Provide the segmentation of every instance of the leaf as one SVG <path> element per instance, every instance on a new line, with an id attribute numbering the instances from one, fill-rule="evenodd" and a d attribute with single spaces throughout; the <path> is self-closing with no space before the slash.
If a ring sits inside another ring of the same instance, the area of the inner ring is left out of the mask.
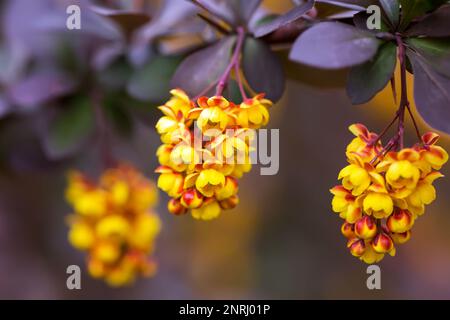
<path id="1" fill-rule="evenodd" d="M 389 42 L 382 46 L 373 60 L 369 61 L 364 64 L 351 69 L 347 85 L 347 92 L 353 104 L 361 104 L 367 102 L 386 86 L 392 77 L 396 63 L 396 44 Z"/>
<path id="2" fill-rule="evenodd" d="M 186 91 L 189 95 L 194 96 L 199 94 L 213 83 L 217 82 L 225 70 L 230 61 L 231 50 L 236 41 L 236 37 L 233 36 L 223 38 L 217 42 L 188 56 L 180 65 L 177 69 L 171 81 L 171 87 L 179 87 Z"/>
<path id="3" fill-rule="evenodd" d="M 124 10 L 111 9 L 95 5 L 91 5 L 90 8 L 92 11 L 99 15 L 107 18 L 111 20 L 119 26 L 125 36 L 129 38 L 133 32 L 150 21 L 151 17 L 145 13 L 141 12 L 136 12 L 132 11 Z"/>
<path id="4" fill-rule="evenodd" d="M 256 10 L 260 5 L 262 1 L 263 0 L 244 0 L 246 1 L 238 0 L 229 0 L 224 3 L 230 4 L 229 5 L 233 11 L 236 18 L 237 22 L 243 25 L 248 25 L 249 20 L 251 19 Z"/>
<path id="5" fill-rule="evenodd" d="M 406 32 L 406 36 L 417 36 L 440 37 L 446 37 L 450 36 L 450 5 L 442 7 L 426 16 L 421 20 L 411 26 Z"/>
<path id="6" fill-rule="evenodd" d="M 127 90 L 130 95 L 135 98 L 143 101 L 160 102 L 167 97 L 171 88 L 170 85 L 170 81 L 182 58 L 179 56 L 156 56 L 139 69 L 135 71 L 131 77 L 127 86 Z"/>
<path id="7" fill-rule="evenodd" d="M 435 9 L 448 1 L 446 0 L 399 0 L 402 8 L 402 17 L 400 26 L 400 30 L 404 30 L 411 22 L 415 18 Z"/>
<path id="8" fill-rule="evenodd" d="M 214 16 L 215 16 L 224 21 L 230 25 L 236 25 L 237 21 L 237 18 L 232 8 L 225 1 L 203 0 L 193 0 L 192 2 Z"/>
<path id="9" fill-rule="evenodd" d="M 419 113 L 430 126 L 436 129 L 450 134 L 450 79 L 443 76 L 438 73 L 419 56 L 410 50 L 407 53 L 412 63 L 414 72 L 414 94 L 417 107 Z"/>
<path id="10" fill-rule="evenodd" d="M 418 55 L 424 59 L 429 65 L 433 67 L 435 71 L 450 78 L 450 39 L 441 39 L 419 38 L 409 38 L 406 42 L 415 52 Z"/>
<path id="11" fill-rule="evenodd" d="M 8 88 L 8 95 L 13 103 L 25 109 L 33 109 L 53 99 L 61 97 L 71 92 L 75 87 L 75 82 L 67 75 L 54 71 L 39 71 L 30 75 L 26 78 L 14 84 Z"/>
<path id="12" fill-rule="evenodd" d="M 78 96 L 73 98 L 68 105 L 64 107 L 56 117 L 49 122 L 45 137 L 43 142 L 46 154 L 52 159 L 60 159 L 73 154 L 82 144 L 86 142 L 94 130 L 94 115 L 93 108 L 87 96 Z"/>
<path id="13" fill-rule="evenodd" d="M 317 3 L 325 3 L 350 9 L 355 10 L 364 10 L 369 6 L 377 3 L 377 0 L 316 0 Z"/>
<path id="14" fill-rule="evenodd" d="M 290 59 L 312 66 L 321 68 L 336 69 L 357 65 L 367 61 L 375 55 L 381 42 L 370 33 L 360 30 L 355 27 L 341 23 L 335 22 L 324 22 L 318 24 L 307 30 L 298 38 L 294 44 L 290 54 Z"/>
<path id="15" fill-rule="evenodd" d="M 245 40 L 243 55 L 243 71 L 246 79 L 252 90 L 258 93 L 265 93 L 267 98 L 275 102 L 280 99 L 284 91 L 285 85 L 285 78 L 282 65 L 278 57 L 275 55 L 267 44 L 260 40 L 249 37 Z"/>
<path id="16" fill-rule="evenodd" d="M 289 11 L 285 14 L 281 15 L 267 23 L 257 27 L 254 33 L 257 38 L 264 36 L 276 30 L 281 27 L 286 25 L 302 17 L 306 13 L 313 8 L 314 2 L 313 0 L 309 0 L 301 5 L 295 7 Z"/>
<path id="17" fill-rule="evenodd" d="M 379 0 L 382 7 L 390 23 L 394 29 L 396 28 L 399 22 L 400 10 L 399 4 L 398 0 Z"/>

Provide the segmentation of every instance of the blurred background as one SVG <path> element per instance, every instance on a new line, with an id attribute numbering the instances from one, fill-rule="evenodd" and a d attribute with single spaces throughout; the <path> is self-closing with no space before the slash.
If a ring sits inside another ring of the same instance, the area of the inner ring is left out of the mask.
<path id="1" fill-rule="evenodd" d="M 167 197 L 161 193 L 158 211 L 163 222 L 163 231 L 157 240 L 156 257 L 159 267 L 155 278 L 140 280 L 130 287 L 115 289 L 89 277 L 84 266 L 85 255 L 68 245 L 65 218 L 71 211 L 64 199 L 67 169 L 78 168 L 96 177 L 101 171 L 98 148 L 98 118 L 95 113 L 100 95 L 115 157 L 132 163 L 154 180 L 158 176 L 152 172 L 157 165 L 155 152 L 160 142 L 154 127 L 159 114 L 156 108 L 168 95 L 170 77 L 183 57 L 210 36 L 203 22 L 195 17 L 194 8 L 183 1 L 123 1 L 5 0 L 0 3 L 0 216 L 0 298 L 17 299 L 76 299 L 80 298 L 167 299 L 419 299 L 450 299 L 450 181 L 447 177 L 436 182 L 438 198 L 415 224 L 411 240 L 398 248 L 396 257 L 386 257 L 380 264 L 382 272 L 382 291 L 369 291 L 366 286 L 366 265 L 350 255 L 340 231 L 341 221 L 331 210 L 331 195 L 328 190 L 337 183 L 337 174 L 345 164 L 345 148 L 352 137 L 346 127 L 355 122 L 365 123 L 371 131 L 381 131 L 392 118 L 396 109 L 390 88 L 384 90 L 368 105 L 352 106 L 345 92 L 346 71 L 319 71 L 285 61 L 288 79 L 284 96 L 271 110 L 270 128 L 280 128 L 280 170 L 276 176 L 260 176 L 258 165 L 240 181 L 240 205 L 212 222 L 195 221 L 188 215 L 180 217 L 170 215 L 166 208 Z M 66 30 L 66 6 L 76 3 L 82 7 L 82 30 Z M 66 267 L 74 263 L 82 267 L 82 289 L 70 291 L 66 287 Z M 291 5 L 289 1 L 264 1 L 264 10 L 284 13 Z M 415 134 L 410 125 L 406 139 L 413 145 Z M 450 139 L 443 135 L 440 144 L 449 151 Z M 449 177 L 450 171 L 447 165 L 441 172 Z M 423 131 L 429 129 L 425 123 L 419 122 Z"/>

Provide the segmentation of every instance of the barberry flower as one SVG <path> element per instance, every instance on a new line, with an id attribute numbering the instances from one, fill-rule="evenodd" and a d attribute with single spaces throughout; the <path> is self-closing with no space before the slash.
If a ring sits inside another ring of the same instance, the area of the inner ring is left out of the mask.
<path id="1" fill-rule="evenodd" d="M 218 217 L 222 210 L 232 209 L 239 203 L 238 190 L 238 179 L 251 170 L 252 166 L 250 154 L 253 150 L 253 143 L 255 139 L 255 134 L 254 130 L 266 125 L 269 120 L 268 108 L 273 104 L 261 94 L 249 99 L 245 99 L 241 104 L 235 104 L 220 95 L 209 97 L 201 96 L 194 102 L 180 89 L 171 92 L 173 96 L 164 106 L 158 107 L 164 114 L 155 127 L 161 136 L 162 144 L 157 151 L 157 155 L 160 166 L 155 171 L 160 174 L 157 185 L 171 197 L 168 204 L 168 211 L 176 215 L 180 215 L 190 211 L 194 219 L 209 220 Z M 350 210 L 348 214 L 350 222 L 360 217 Z"/>
<path id="2" fill-rule="evenodd" d="M 396 151 L 390 151 L 395 142 L 389 142 L 387 147 L 383 147 L 377 135 L 368 131 L 366 127 L 360 124 L 354 124 L 349 129 L 356 136 L 347 148 L 346 155 L 349 165 L 340 171 L 338 178 L 343 183 L 329 190 L 333 194 L 332 209 L 345 221 L 341 228 L 342 234 L 348 239 L 347 246 L 351 254 L 359 258 L 366 263 L 374 263 L 380 261 L 387 253 L 394 257 L 396 250 L 395 245 L 404 244 L 411 238 L 411 230 L 417 217 L 423 214 L 426 206 L 433 202 L 436 197 L 436 191 L 432 183 L 443 175 L 438 171 L 448 160 L 448 154 L 444 149 L 436 145 L 439 137 L 436 133 L 427 133 L 421 137 L 421 143 L 411 148 L 400 148 Z"/>
<path id="3" fill-rule="evenodd" d="M 154 249 L 154 241 L 160 230 L 161 223 L 158 217 L 151 209 L 157 204 L 157 191 L 155 186 L 134 168 L 128 165 L 122 164 L 104 172 L 98 183 L 93 182 L 80 172 L 73 172 L 69 174 L 69 181 L 66 193 L 67 200 L 74 210 L 73 214 L 68 217 L 68 221 L 70 229 L 68 235 L 69 242 L 76 248 L 87 252 L 88 270 L 91 276 L 103 279 L 112 286 L 121 286 L 133 282 L 137 276 L 150 276 L 156 272 L 156 263 L 150 256 Z"/>

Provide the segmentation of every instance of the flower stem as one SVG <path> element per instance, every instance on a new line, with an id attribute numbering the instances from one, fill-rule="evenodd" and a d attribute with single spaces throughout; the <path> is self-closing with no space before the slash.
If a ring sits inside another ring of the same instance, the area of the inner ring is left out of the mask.
<path id="1" fill-rule="evenodd" d="M 238 27 L 237 30 L 237 42 L 230 62 L 222 76 L 220 78 L 217 85 L 216 90 L 216 96 L 221 96 L 229 80 L 230 74 L 233 68 L 236 64 L 239 65 L 239 61 L 242 48 L 245 38 L 245 31 L 243 27 Z"/>
<path id="2" fill-rule="evenodd" d="M 396 143 L 398 148 L 403 149 L 404 147 L 404 120 L 405 110 L 409 104 L 407 93 L 406 65 L 406 57 L 405 46 L 401 37 L 398 33 L 396 39 L 398 47 L 398 57 L 400 62 L 401 70 L 401 95 L 399 107 L 398 112 L 399 117 L 398 128 L 398 135 Z"/>

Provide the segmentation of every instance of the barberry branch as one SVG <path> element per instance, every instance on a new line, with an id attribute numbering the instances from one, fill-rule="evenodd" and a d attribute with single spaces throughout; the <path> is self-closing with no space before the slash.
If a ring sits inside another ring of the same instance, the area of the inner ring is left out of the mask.
<path id="1" fill-rule="evenodd" d="M 245 38 L 245 32 L 244 28 L 240 26 L 240 27 L 237 28 L 237 42 L 231 59 L 230 62 L 225 70 L 225 71 L 219 80 L 216 89 L 216 96 L 221 96 L 229 80 L 230 74 L 233 68 L 236 64 L 239 65 L 239 61 L 241 52 Z"/>

